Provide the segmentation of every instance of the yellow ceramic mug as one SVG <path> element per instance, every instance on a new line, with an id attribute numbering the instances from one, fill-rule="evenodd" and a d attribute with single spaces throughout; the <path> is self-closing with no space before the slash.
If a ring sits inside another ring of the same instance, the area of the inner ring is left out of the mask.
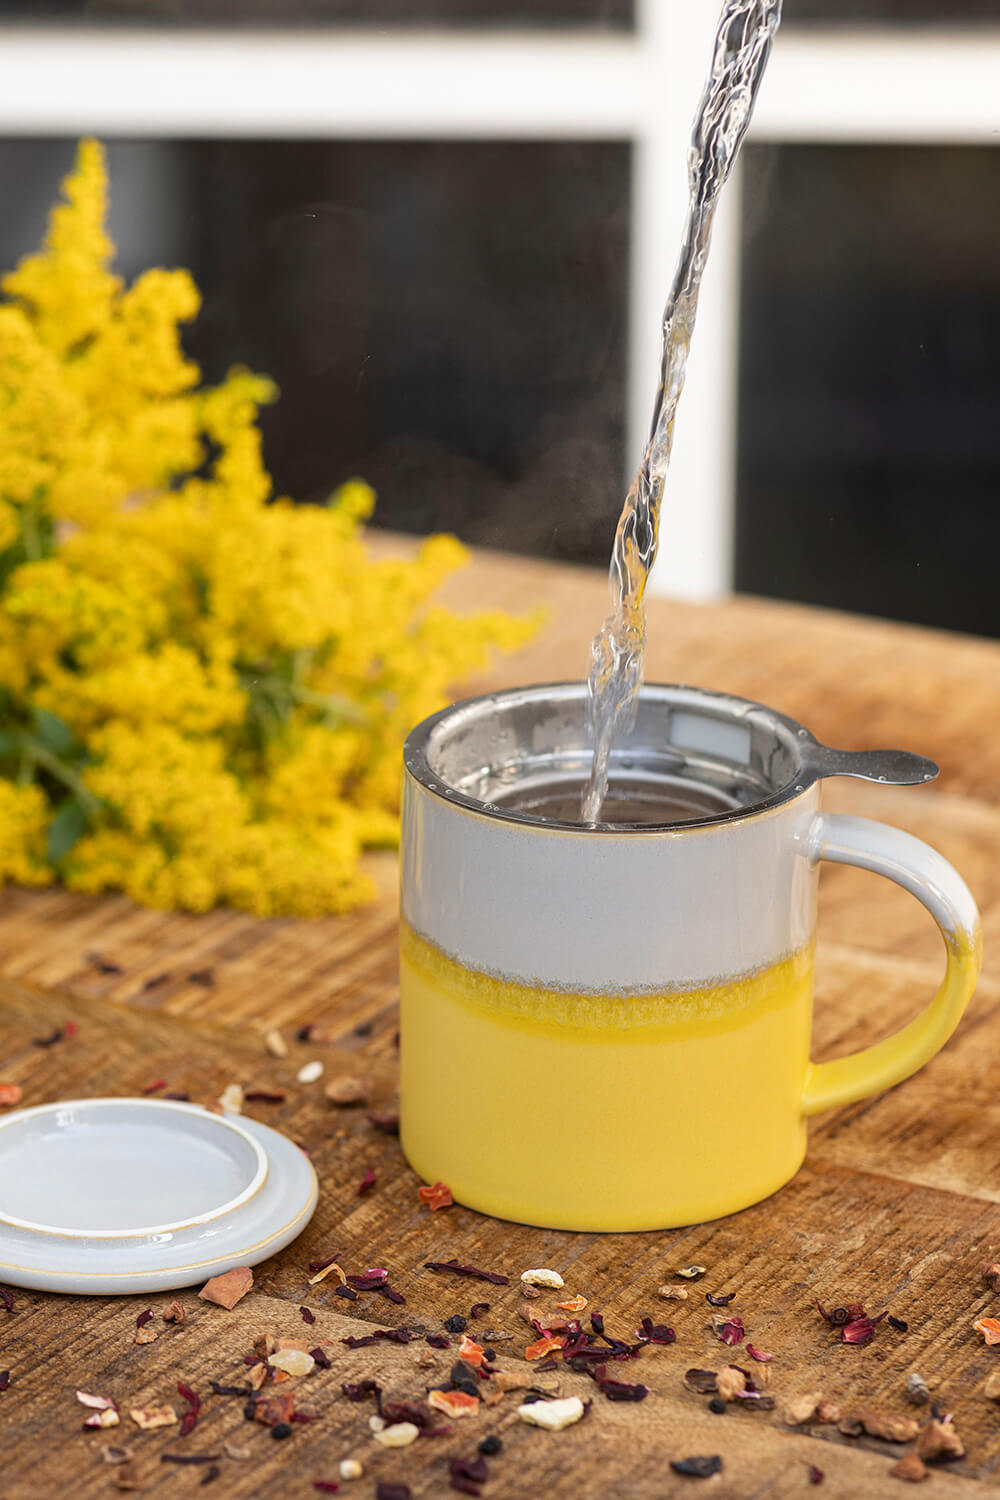
<path id="1" fill-rule="evenodd" d="M 820 745 L 804 728 L 759 704 L 687 688 L 646 686 L 629 740 L 613 754 L 605 823 L 583 827 L 576 812 L 589 765 L 585 687 L 572 684 L 516 690 L 467 701 L 428 719 L 410 734 L 404 756 L 401 977 L 401 1135 L 405 1154 L 422 1177 L 447 1182 L 456 1199 L 483 1212 L 544 1226 L 582 1230 L 636 1230 L 689 1224 L 732 1212 L 766 1197 L 793 1176 L 805 1155 L 807 1115 L 887 1089 L 921 1067 L 948 1039 L 972 994 L 980 964 L 979 916 L 967 886 L 944 859 L 917 839 L 878 822 L 820 812 L 819 781 L 834 773 L 899 784 L 929 780 L 937 767 L 902 751 L 843 753 Z M 913 893 L 935 917 L 947 946 L 945 981 L 927 1009 L 899 1033 L 854 1055 L 819 1065 L 810 1062 L 816 887 L 821 858 L 883 873 Z"/>

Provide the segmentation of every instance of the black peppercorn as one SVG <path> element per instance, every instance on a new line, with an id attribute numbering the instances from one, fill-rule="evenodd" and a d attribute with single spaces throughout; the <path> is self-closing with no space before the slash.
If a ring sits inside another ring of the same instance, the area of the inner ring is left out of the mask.
<path id="1" fill-rule="evenodd" d="M 464 1333 L 467 1327 L 467 1319 L 458 1313 L 445 1320 L 443 1327 L 450 1333 Z"/>
<path id="2" fill-rule="evenodd" d="M 708 1406 L 708 1410 L 714 1414 L 724 1414 L 726 1410 L 726 1403 L 721 1399 L 717 1397 L 709 1401 Z"/>
<path id="3" fill-rule="evenodd" d="M 270 1428 L 271 1437 L 278 1440 L 287 1438 L 292 1435 L 293 1429 L 289 1423 L 282 1422 L 274 1425 Z"/>
<path id="4" fill-rule="evenodd" d="M 483 1439 L 478 1446 L 478 1451 L 486 1456 L 494 1455 L 503 1449 L 502 1439 L 498 1436 L 494 1434 Z"/>

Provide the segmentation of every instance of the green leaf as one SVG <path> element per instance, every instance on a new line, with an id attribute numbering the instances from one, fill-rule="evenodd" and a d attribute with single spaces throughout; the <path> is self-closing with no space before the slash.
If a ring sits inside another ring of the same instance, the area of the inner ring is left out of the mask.
<path id="1" fill-rule="evenodd" d="M 78 744 L 72 730 L 59 716 L 47 710 L 35 707 L 32 711 L 35 724 L 35 733 L 40 743 L 53 754 L 60 757 L 71 755 Z"/>
<path id="2" fill-rule="evenodd" d="M 0 760 L 8 759 L 21 753 L 23 741 L 19 732 L 11 730 L 0 730 Z"/>
<path id="3" fill-rule="evenodd" d="M 62 802 L 51 822 L 47 834 L 47 857 L 51 863 L 57 864 L 64 859 L 87 830 L 89 825 L 87 817 L 77 797 L 69 797 Z"/>

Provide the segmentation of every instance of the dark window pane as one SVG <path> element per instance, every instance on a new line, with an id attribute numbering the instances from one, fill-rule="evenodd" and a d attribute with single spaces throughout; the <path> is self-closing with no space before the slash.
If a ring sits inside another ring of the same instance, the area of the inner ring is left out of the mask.
<path id="1" fill-rule="evenodd" d="M 396 26 L 501 27 L 569 27 L 621 31 L 634 26 L 634 0 L 0 0 L 0 19 L 38 21 L 42 19 L 132 22 L 152 21 L 187 25 L 206 23 L 217 25 L 265 24 L 284 27 L 302 25 Z"/>
<path id="2" fill-rule="evenodd" d="M 1000 595 L 995 584 L 1000 528 L 1000 154 L 995 148 L 800 146 L 752 147 L 747 154 L 741 348 L 736 582 L 742 590 L 1000 636 Z"/>
<path id="3" fill-rule="evenodd" d="M 882 26 L 895 24 L 946 25 L 980 22 L 997 22 L 997 0 L 947 0 L 946 5 L 940 0 L 785 0 L 783 11 L 783 25 L 792 26 L 798 23 L 814 23 L 855 26 L 868 23 Z"/>
<path id="4" fill-rule="evenodd" d="M 445 527 L 472 541 L 525 552 L 606 561 L 622 492 L 629 148 L 622 144 L 241 142 L 113 143 L 109 149 L 114 230 L 122 239 L 125 275 L 157 262 L 190 265 L 204 293 L 204 308 L 185 340 L 211 380 L 235 362 L 269 373 L 281 386 L 281 402 L 264 412 L 265 454 L 279 490 L 301 500 L 320 500 L 347 476 L 365 476 L 379 490 L 378 521 L 418 532 Z M 7 141 L 0 145 L 0 252 L 7 267 L 41 238 L 46 208 L 73 156 L 68 142 Z"/>

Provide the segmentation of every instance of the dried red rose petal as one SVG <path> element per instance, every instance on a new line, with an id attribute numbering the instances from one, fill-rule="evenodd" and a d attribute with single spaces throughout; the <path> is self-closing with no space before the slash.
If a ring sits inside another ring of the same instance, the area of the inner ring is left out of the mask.
<path id="1" fill-rule="evenodd" d="M 357 1194 L 359 1197 L 364 1196 L 372 1190 L 376 1184 L 375 1174 L 373 1168 L 369 1167 L 365 1170 L 364 1175 L 357 1188 Z"/>
<path id="2" fill-rule="evenodd" d="M 814 1464 L 810 1464 L 808 1471 L 809 1484 L 814 1485 L 818 1485 L 822 1483 L 825 1477 L 824 1472 Z"/>
<path id="3" fill-rule="evenodd" d="M 182 1414 L 179 1436 L 183 1437 L 188 1435 L 194 1428 L 197 1423 L 202 1404 L 199 1396 L 185 1382 L 177 1382 L 176 1388 L 178 1393 L 187 1404 L 188 1410 Z"/>
<path id="4" fill-rule="evenodd" d="M 10 1380 L 10 1370 L 2 1370 L 0 1373 L 0 1391 L 5 1391 L 9 1388 Z"/>

